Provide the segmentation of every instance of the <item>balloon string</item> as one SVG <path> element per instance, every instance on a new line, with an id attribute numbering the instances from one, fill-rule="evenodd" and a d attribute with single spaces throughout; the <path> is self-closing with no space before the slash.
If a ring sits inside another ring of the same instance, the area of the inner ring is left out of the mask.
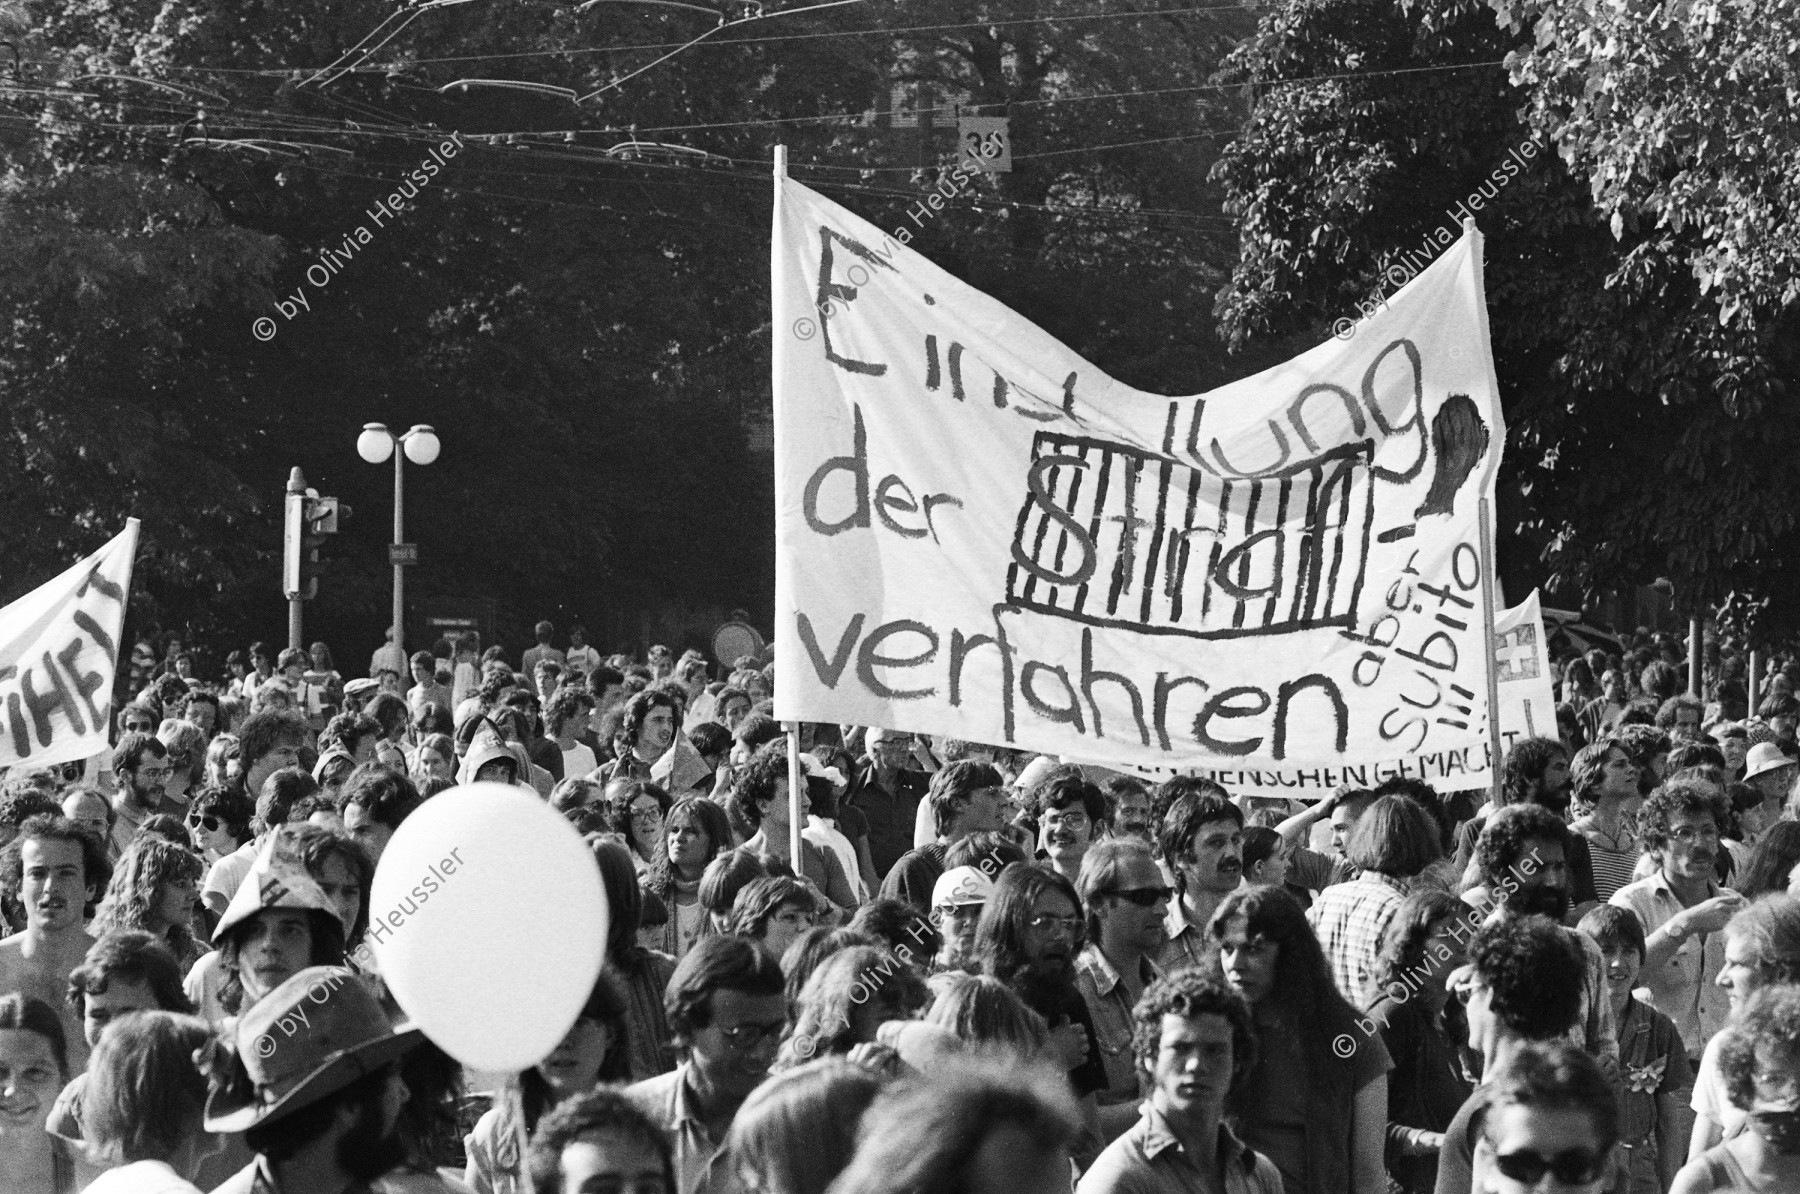
<path id="1" fill-rule="evenodd" d="M 532 1194 L 525 1172 L 525 1161 L 528 1144 L 523 1101 L 521 1075 L 515 1072 L 506 1075 L 499 1092 L 500 1130 L 496 1135 L 496 1159 L 505 1194 Z"/>

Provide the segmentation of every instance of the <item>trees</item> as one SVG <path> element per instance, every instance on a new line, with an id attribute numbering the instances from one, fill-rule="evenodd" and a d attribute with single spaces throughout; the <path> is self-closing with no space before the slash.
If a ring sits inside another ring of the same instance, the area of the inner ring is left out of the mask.
<path id="1" fill-rule="evenodd" d="M 680 601 L 767 610 L 773 548 L 768 466 L 747 447 L 743 422 L 767 409 L 767 165 L 775 136 L 790 144 L 797 175 L 880 223 L 896 224 L 933 178 L 912 142 L 864 118 L 895 83 L 937 82 L 945 98 L 1011 105 L 1019 167 L 987 179 L 920 233 L 919 246 L 1138 385 L 1188 393 L 1225 380 L 1229 364 L 1195 311 L 1222 276 L 1230 245 L 1204 175 L 1230 110 L 1207 78 L 1245 19 L 1240 11 L 1157 17 L 1071 0 L 991 13 L 937 0 L 902 12 L 856 6 L 750 19 L 740 3 L 715 16 L 672 6 L 469 3 L 435 8 L 377 2 L 12 0 L 28 43 L 0 145 L 16 189 L 0 199 L 0 220 L 30 222 L 37 194 L 67 197 L 0 292 L 19 350 L 0 375 L 26 411 L 84 410 L 111 435 L 20 433 L 36 454 L 15 514 L 24 537 L 75 517 L 40 498 L 67 476 L 101 523 L 142 513 L 147 543 L 180 545 L 144 572 L 145 617 L 232 639 L 280 637 L 278 496 L 291 465 L 354 506 L 307 626 L 349 659 L 374 646 L 386 621 L 388 476 L 353 455 L 361 422 L 433 423 L 446 446 L 436 465 L 408 471 L 408 535 L 422 550 L 408 590 L 417 611 L 439 596 L 497 596 L 510 635 L 559 610 L 630 643 L 637 610 Z M 368 215 L 453 130 L 466 143 L 393 219 Z M 654 148 L 634 162 L 613 151 L 627 141 L 683 144 L 711 156 Z M 60 268 L 101 249 L 119 259 L 111 270 Z M 105 321 L 64 318 L 81 302 L 111 312 Z M 134 220 L 171 237 L 155 249 Z M 1154 142 L 1092 155 L 1090 146 Z M 273 339 L 250 334 L 266 316 Z"/>
<path id="2" fill-rule="evenodd" d="M 1545 149 L 1487 205 L 1482 218 L 1494 351 L 1511 433 L 1500 498 L 1503 573 L 1576 597 L 1667 573 L 1686 602 L 1714 602 L 1734 590 L 1770 593 L 1773 623 L 1800 617 L 1785 580 L 1799 546 L 1793 516 L 1800 415 L 1779 399 L 1795 384 L 1795 306 L 1740 300 L 1722 322 L 1721 287 L 1703 289 L 1689 264 L 1706 258 L 1708 232 L 1690 220 L 1658 229 L 1595 209 L 1585 152 L 1562 144 L 1564 126 L 1537 118 L 1529 55 L 1550 55 L 1566 24 L 1501 23 L 1485 6 L 1460 0 L 1370 4 L 1329 2 L 1284 4 L 1231 56 L 1230 71 L 1258 92 L 1253 119 L 1216 171 L 1242 224 L 1239 265 L 1218 299 L 1222 325 L 1235 344 L 1279 335 L 1321 337 L 1330 320 L 1379 287 L 1384 268 L 1514 150 L 1536 137 Z M 1752 270 L 1724 299 L 1757 293 Z M 1573 20 L 1578 6 L 1556 6 L 1559 21 Z M 1511 84 L 1501 62 L 1511 62 L 1523 85 Z M 1342 74 L 1350 77 L 1311 83 L 1283 82 Z"/>

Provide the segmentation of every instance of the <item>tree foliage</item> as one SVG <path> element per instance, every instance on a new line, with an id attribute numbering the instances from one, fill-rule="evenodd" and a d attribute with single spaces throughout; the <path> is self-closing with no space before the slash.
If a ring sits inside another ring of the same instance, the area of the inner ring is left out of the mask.
<path id="1" fill-rule="evenodd" d="M 1500 497 L 1502 568 L 1514 588 L 1542 582 L 1564 602 L 1668 574 L 1690 610 L 1737 592 L 1771 592 L 1776 622 L 1800 615 L 1785 579 L 1800 546 L 1792 513 L 1800 484 L 1794 463 L 1800 416 L 1787 401 L 1796 375 L 1794 305 L 1740 305 L 1722 320 L 1721 287 L 1704 289 L 1691 266 L 1707 251 L 1707 226 L 1630 220 L 1618 228 L 1596 201 L 1587 158 L 1558 141 L 1565 129 L 1540 122 L 1533 83 L 1509 79 L 1529 54 L 1548 55 L 1566 24 L 1499 21 L 1487 6 L 1463 0 L 1378 3 L 1300 0 L 1272 10 L 1229 60 L 1230 77 L 1250 82 L 1259 94 L 1252 120 L 1216 168 L 1241 227 L 1239 263 L 1217 303 L 1223 327 L 1238 345 L 1272 337 L 1322 338 L 1331 320 L 1383 288 L 1386 269 L 1472 195 L 1480 199 L 1494 354 L 1510 431 Z M 1488 181 L 1511 155 L 1532 145 L 1527 166 L 1499 187 Z M 1593 6 L 1556 5 L 1562 17 Z"/>
<path id="2" fill-rule="evenodd" d="M 290 466 L 354 506 L 307 628 L 356 660 L 386 625 L 389 474 L 354 457 L 359 425 L 433 423 L 445 444 L 438 464 L 407 470 L 407 535 L 422 551 L 408 586 L 415 617 L 454 596 L 493 597 L 511 637 L 544 614 L 583 617 L 605 637 L 631 642 L 639 614 L 667 606 L 743 606 L 767 615 L 773 555 L 769 465 L 748 446 L 769 410 L 767 258 L 770 146 L 788 143 L 795 175 L 882 225 L 899 226 L 953 151 L 948 104 L 1011 117 L 1017 165 L 1012 175 L 981 178 L 918 231 L 916 246 L 1137 385 L 1193 393 L 1236 373 L 1197 311 L 1224 277 L 1233 247 L 1206 171 L 1236 116 L 1210 74 L 1249 21 L 1241 9 L 1146 15 L 1108 0 L 1031 0 L 1017 8 L 930 1 L 898 10 L 863 3 L 795 13 L 733 1 L 715 15 L 672 4 L 474 3 L 400 7 L 382 0 L 10 0 L 25 50 L 0 125 L 8 188 L 0 197 L 0 243 L 8 265 L 5 384 L 17 453 L 16 560 L 45 568 L 136 512 L 154 549 L 140 574 L 141 618 L 232 642 L 280 636 L 278 500 Z M 464 144 L 392 219 L 371 215 L 453 131 Z M 925 144 L 887 116 L 895 90 L 940 126 Z M 250 334 L 256 318 L 273 320 L 272 340 Z"/>

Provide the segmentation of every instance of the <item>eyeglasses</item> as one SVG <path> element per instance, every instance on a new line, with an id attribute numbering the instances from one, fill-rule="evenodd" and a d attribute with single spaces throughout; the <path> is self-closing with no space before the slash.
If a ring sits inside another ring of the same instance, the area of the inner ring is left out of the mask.
<path id="1" fill-rule="evenodd" d="M 750 1049 L 770 1039 L 777 1038 L 786 1028 L 788 1023 L 784 1020 L 760 1024 L 750 1023 L 740 1024 L 729 1028 L 719 1027 L 719 1033 L 732 1047 L 740 1049 Z"/>
<path id="2" fill-rule="evenodd" d="M 1702 841 L 1718 842 L 1720 838 L 1719 830 L 1715 826 L 1698 827 L 1682 827 L 1670 830 L 1668 836 L 1670 841 L 1684 845 Z"/>
<path id="3" fill-rule="evenodd" d="M 662 815 L 660 808 L 655 806 L 647 807 L 634 807 L 628 810 L 632 820 L 660 820 Z"/>
<path id="4" fill-rule="evenodd" d="M 1039 915 L 1031 918 L 1026 923 L 1032 930 L 1040 932 L 1053 932 L 1066 936 L 1080 936 L 1086 927 L 1083 920 L 1077 917 L 1068 917 L 1049 915 Z"/>
<path id="5" fill-rule="evenodd" d="M 1597 1181 L 1604 1172 L 1610 1157 L 1610 1150 L 1594 1151 L 1574 1149 L 1546 1157 L 1530 1149 L 1494 1155 L 1496 1168 L 1509 1179 L 1532 1187 L 1541 1182 L 1546 1174 L 1552 1174 L 1559 1183 L 1570 1186 L 1583 1185 Z"/>
<path id="6" fill-rule="evenodd" d="M 152 780 L 168 778 L 172 773 L 170 768 L 166 766 L 158 767 L 145 765 L 138 768 L 135 774 L 140 778 Z"/>
<path id="7" fill-rule="evenodd" d="M 190 816 L 187 823 L 191 827 L 202 827 L 208 832 L 218 832 L 220 825 L 220 818 L 210 815 Z"/>
<path id="8" fill-rule="evenodd" d="M 1112 896 L 1125 900 L 1141 908 L 1151 908 L 1158 902 L 1168 900 L 1173 894 L 1173 888 L 1159 886 L 1154 887 L 1127 889 L 1115 889 L 1101 894 Z"/>

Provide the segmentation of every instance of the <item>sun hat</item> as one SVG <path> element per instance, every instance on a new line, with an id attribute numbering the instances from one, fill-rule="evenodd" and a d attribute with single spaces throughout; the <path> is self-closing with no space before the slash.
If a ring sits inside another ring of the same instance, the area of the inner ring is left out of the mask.
<path id="1" fill-rule="evenodd" d="M 231 1079 L 214 1090 L 207 1104 L 204 1126 L 209 1133 L 238 1133 L 312 1105 L 403 1056 L 424 1038 L 409 1022 L 392 1026 L 366 982 L 349 970 L 338 967 L 311 967 L 295 974 L 246 1011 L 237 1021 Z"/>
<path id="2" fill-rule="evenodd" d="M 1748 781 L 1754 777 L 1774 771 L 1780 768 L 1793 765 L 1795 761 L 1782 751 L 1781 747 L 1772 740 L 1752 746 L 1747 753 L 1744 780 Z"/>
<path id="3" fill-rule="evenodd" d="M 947 871 L 937 879 L 932 891 L 931 907 L 950 906 L 984 905 L 990 900 L 995 889 L 994 880 L 974 866 L 960 866 Z"/>

